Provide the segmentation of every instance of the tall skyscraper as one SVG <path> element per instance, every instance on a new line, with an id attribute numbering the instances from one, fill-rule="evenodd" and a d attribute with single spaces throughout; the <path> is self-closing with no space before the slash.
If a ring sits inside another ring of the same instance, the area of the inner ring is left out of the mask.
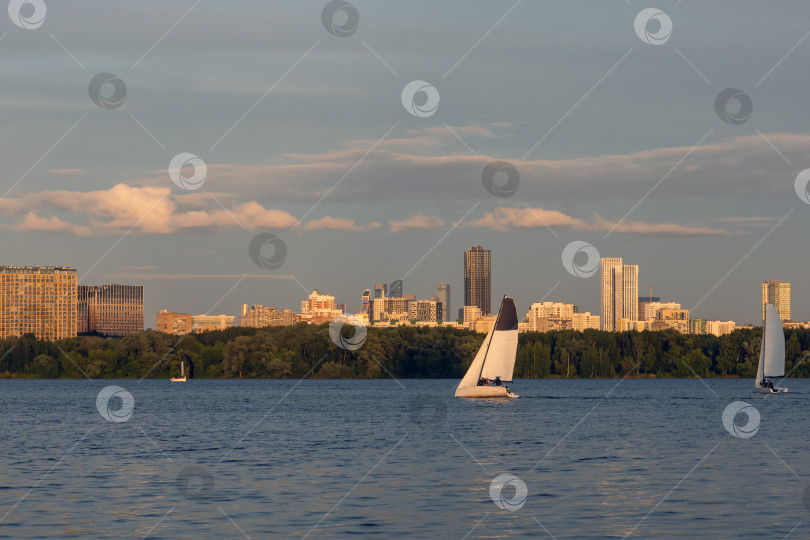
<path id="1" fill-rule="evenodd" d="M 364 289 L 361 299 L 361 309 L 360 313 L 365 314 L 369 314 L 369 308 L 372 297 L 372 291 L 369 289 Z"/>
<path id="2" fill-rule="evenodd" d="M 77 275 L 75 269 L 63 267 L 19 267 L 1 266 L 0 271 L 0 338 L 17 337 L 30 332 L 39 340 L 56 340 L 77 336 Z"/>
<path id="3" fill-rule="evenodd" d="M 466 250 L 464 254 L 464 279 L 465 287 L 464 306 L 476 306 L 480 308 L 482 313 L 486 315 L 491 314 L 491 250 L 485 250 L 479 245 L 475 245 L 470 249 Z"/>
<path id="4" fill-rule="evenodd" d="M 612 331 L 619 331 L 619 319 L 626 319 L 632 321 L 638 320 L 638 265 L 624 265 L 621 258 L 601 258 L 601 276 L 602 280 L 601 289 L 602 296 L 601 303 L 601 324 L 603 330 Z"/>
<path id="5" fill-rule="evenodd" d="M 762 282 L 762 316 L 764 320 L 765 308 L 766 304 L 772 304 L 776 309 L 782 321 L 786 321 L 791 320 L 791 287 L 790 283 L 771 280 Z"/>
<path id="6" fill-rule="evenodd" d="M 126 285 L 110 284 L 106 285 L 91 286 L 79 285 L 77 306 L 78 316 L 78 333 L 97 332 L 106 336 L 125 336 L 144 331 L 144 301 L 142 285 Z"/>
<path id="7" fill-rule="evenodd" d="M 375 286 L 374 297 L 375 299 L 380 298 L 384 298 L 388 296 L 387 291 L 387 285 L 385 284 L 376 284 Z"/>
<path id="8" fill-rule="evenodd" d="M 394 280 L 390 285 L 388 295 L 393 298 L 401 298 L 403 294 L 403 284 L 402 280 Z"/>
<path id="9" fill-rule="evenodd" d="M 450 285 L 445 282 L 440 282 L 437 286 L 437 297 L 438 301 L 442 303 L 442 321 L 446 322 L 448 318 L 448 314 L 450 313 Z"/>

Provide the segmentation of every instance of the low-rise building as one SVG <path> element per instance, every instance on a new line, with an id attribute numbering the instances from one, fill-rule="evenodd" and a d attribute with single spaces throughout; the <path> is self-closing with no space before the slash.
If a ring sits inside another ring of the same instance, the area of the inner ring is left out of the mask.
<path id="1" fill-rule="evenodd" d="M 706 329 L 708 334 L 712 334 L 716 336 L 721 336 L 732 333 L 736 329 L 736 325 L 734 321 L 706 321 Z"/>
<path id="2" fill-rule="evenodd" d="M 478 318 L 474 323 L 473 328 L 476 332 L 481 333 L 488 333 L 493 327 L 495 323 L 496 319 L 496 315 L 487 315 Z"/>
<path id="3" fill-rule="evenodd" d="M 707 334 L 707 320 L 700 318 L 694 318 L 690 319 L 689 326 L 690 330 L 688 331 L 692 334 L 705 335 Z"/>
<path id="4" fill-rule="evenodd" d="M 192 330 L 192 315 L 173 312 L 163 309 L 157 313 L 157 331 L 170 334 L 181 335 L 190 333 Z"/>
<path id="5" fill-rule="evenodd" d="M 662 308 L 657 311 L 657 316 L 652 321 L 652 330 L 660 331 L 671 328 L 677 330 L 682 333 L 689 333 L 689 310 L 668 308 Z"/>
<path id="6" fill-rule="evenodd" d="M 442 306 L 441 302 L 430 300 L 416 300 L 409 303 L 409 312 L 411 321 L 424 322 L 435 322 L 442 319 Z"/>
<path id="7" fill-rule="evenodd" d="M 314 324 L 319 324 L 330 321 L 343 313 L 337 308 L 334 296 L 322 294 L 315 288 L 306 301 L 301 301 L 301 309 L 300 320 Z"/>
<path id="8" fill-rule="evenodd" d="M 624 318 L 620 318 L 618 321 L 618 331 L 622 332 L 627 331 L 637 331 L 652 330 L 652 320 L 646 320 L 640 321 L 636 320 L 632 320 Z"/>
<path id="9" fill-rule="evenodd" d="M 482 316 L 482 312 L 479 306 L 464 306 L 463 311 L 463 324 L 466 328 L 473 329 L 476 321 Z"/>
<path id="10" fill-rule="evenodd" d="M 295 323 L 295 313 L 287 309 L 280 311 L 273 307 L 261 305 L 255 305 L 248 307 L 244 305 L 242 314 L 238 320 L 239 327 L 246 327 L 261 328 L 275 326 L 288 326 Z"/>
<path id="11" fill-rule="evenodd" d="M 810 329 L 810 321 L 801 322 L 793 321 L 784 321 L 783 324 L 783 328 L 788 329 Z"/>
<path id="12" fill-rule="evenodd" d="M 572 326 L 573 330 L 582 331 L 589 329 L 600 330 L 600 316 L 591 314 L 589 311 L 584 313 L 574 313 L 572 317 Z"/>
<path id="13" fill-rule="evenodd" d="M 235 316 L 222 314 L 218 315 L 211 315 L 202 314 L 192 316 L 192 332 L 196 333 L 215 330 L 223 330 L 234 326 Z"/>

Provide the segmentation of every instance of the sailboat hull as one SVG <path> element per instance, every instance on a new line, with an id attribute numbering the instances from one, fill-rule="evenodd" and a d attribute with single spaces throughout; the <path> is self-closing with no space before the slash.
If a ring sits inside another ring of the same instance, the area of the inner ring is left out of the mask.
<path id="1" fill-rule="evenodd" d="M 758 393 L 774 394 L 781 393 L 787 393 L 789 388 L 775 388 L 771 389 L 766 387 L 756 386 L 754 390 Z"/>
<path id="2" fill-rule="evenodd" d="M 470 398 L 515 398 L 519 397 L 518 395 L 509 391 L 504 386 L 474 386 L 476 387 L 462 388 L 457 388 L 455 395 L 455 397 Z"/>
<path id="3" fill-rule="evenodd" d="M 186 382 L 187 378 L 185 377 L 174 377 L 176 378 L 171 378 L 171 382 Z"/>

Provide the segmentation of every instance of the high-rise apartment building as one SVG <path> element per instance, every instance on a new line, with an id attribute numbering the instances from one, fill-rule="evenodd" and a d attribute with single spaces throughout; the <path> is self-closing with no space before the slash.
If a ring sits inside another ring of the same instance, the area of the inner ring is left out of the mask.
<path id="1" fill-rule="evenodd" d="M 791 320 L 791 284 L 784 282 L 771 280 L 762 282 L 762 317 L 764 320 L 765 308 L 766 304 L 772 304 L 776 309 L 782 321 L 786 321 Z"/>
<path id="2" fill-rule="evenodd" d="M 157 331 L 170 334 L 181 335 L 190 333 L 192 330 L 192 315 L 173 312 L 164 309 L 158 312 L 156 324 Z"/>
<path id="3" fill-rule="evenodd" d="M 464 262 L 465 306 L 476 306 L 480 308 L 483 315 L 491 314 L 491 250 L 485 250 L 479 245 L 475 245 L 470 249 L 466 250 L 464 254 Z"/>
<path id="4" fill-rule="evenodd" d="M 448 315 L 450 312 L 450 300 L 451 296 L 450 289 L 450 285 L 445 282 L 440 282 L 437 286 L 437 297 L 438 301 L 442 304 L 442 321 L 445 322 L 448 320 Z"/>
<path id="5" fill-rule="evenodd" d="M 638 265 L 624 265 L 621 258 L 601 258 L 601 291 L 602 295 L 601 302 L 601 322 L 603 330 L 612 331 L 620 331 L 619 324 L 619 319 L 625 319 L 629 321 L 638 321 Z"/>
<path id="6" fill-rule="evenodd" d="M 126 336 L 144 331 L 144 293 L 142 285 L 131 285 L 110 284 L 106 285 L 79 285 L 77 306 L 78 318 L 78 333 L 96 332 L 106 336 Z"/>
<path id="7" fill-rule="evenodd" d="M 56 340 L 77 336 L 77 275 L 75 269 L 63 267 L 21 267 L 1 266 L 0 271 L 0 338 L 15 337 L 30 333 L 40 340 Z"/>

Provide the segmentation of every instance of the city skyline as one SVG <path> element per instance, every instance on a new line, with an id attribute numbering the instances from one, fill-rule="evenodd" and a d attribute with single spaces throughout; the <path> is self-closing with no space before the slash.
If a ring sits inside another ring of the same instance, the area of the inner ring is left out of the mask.
<path id="1" fill-rule="evenodd" d="M 87 308 L 82 309 L 81 290 L 98 290 L 112 288 L 131 290 L 139 290 L 139 307 L 142 311 L 143 329 L 159 329 L 160 325 L 158 318 L 160 312 L 166 312 L 184 314 L 191 316 L 200 317 L 204 315 L 220 317 L 224 313 L 232 314 L 235 321 L 240 314 L 243 315 L 244 306 L 252 304 L 248 303 L 241 303 L 238 310 L 233 312 L 226 310 L 218 309 L 216 313 L 210 312 L 203 312 L 198 315 L 194 315 L 195 311 L 161 304 L 155 311 L 144 307 L 142 298 L 146 296 L 147 288 L 142 285 L 122 284 L 110 284 L 96 285 L 78 285 L 79 294 L 78 313 L 78 322 L 77 331 L 81 326 L 82 312 L 87 318 Z M 624 264 L 621 258 L 604 257 L 600 261 L 600 275 L 602 276 L 601 295 L 604 300 L 604 287 L 605 272 L 601 269 L 605 268 L 604 260 L 608 260 L 610 264 L 607 267 L 609 272 L 615 271 L 616 263 L 624 269 L 631 270 L 629 279 L 632 283 L 627 295 L 627 302 L 629 312 L 636 311 L 634 316 L 631 312 L 630 317 L 623 317 L 631 321 L 644 320 L 642 309 L 642 305 L 647 300 L 648 295 L 638 295 L 638 265 L 630 265 Z M 763 303 L 766 298 L 771 298 L 770 302 L 775 304 L 782 315 L 789 314 L 784 320 L 806 321 L 810 319 L 795 319 L 790 316 L 791 310 L 791 284 L 775 280 L 763 280 L 761 284 L 761 299 Z M 598 301 L 592 298 L 589 302 L 581 303 L 570 302 L 578 307 L 581 313 L 588 311 L 602 314 L 602 328 L 610 331 L 614 329 L 605 327 L 605 308 L 603 304 L 598 311 L 594 306 Z M 752 320 L 747 320 L 739 318 L 731 318 L 725 319 L 697 314 L 689 312 L 689 318 L 704 320 L 733 320 L 739 325 L 751 324 L 756 326 L 759 322 Z M 293 305 L 289 306 L 274 303 L 271 297 L 263 300 L 267 307 L 276 308 L 280 311 L 290 311 L 297 312 L 296 309 L 301 307 L 300 298 L 296 298 Z M 448 296 L 451 288 L 448 282 L 439 282 L 436 286 L 436 295 L 415 295 L 409 294 L 403 296 L 407 299 L 428 299 L 440 300 L 441 285 L 446 285 L 448 289 Z M 335 304 L 344 306 L 346 313 L 353 313 L 358 314 L 362 313 L 363 300 L 362 296 L 357 302 L 344 302 Z M 521 301 L 525 301 L 527 307 L 540 301 L 540 298 L 529 298 L 525 299 L 517 298 L 519 309 L 523 309 Z M 443 320 L 454 321 L 458 318 L 455 313 L 443 310 Z M 552 295 L 544 301 L 569 303 L 568 299 Z M 4 268 L 47 268 L 54 269 L 67 268 L 58 266 L 52 267 L 42 267 L 16 266 L 1 267 Z M 387 293 L 389 288 L 387 284 L 375 284 L 381 294 Z M 661 307 L 675 307 L 672 300 L 678 298 L 677 296 L 667 297 L 667 302 Z M 374 296 L 374 290 L 366 288 L 360 292 L 361 296 L 364 291 L 369 291 L 371 301 Z M 402 280 L 397 280 L 391 284 L 396 284 L 401 294 Z M 326 292 L 338 299 L 343 297 L 339 294 L 334 294 L 332 290 Z M 660 302 L 662 297 L 649 295 L 652 300 Z M 348 308 L 352 305 L 357 305 L 361 309 L 353 310 Z M 155 325 L 148 322 L 154 314 Z M 491 250 L 483 250 L 490 252 L 490 269 L 492 265 Z M 775 292 L 769 293 L 769 286 L 773 288 Z M 595 276 L 588 281 L 598 281 Z M 137 321 L 128 323 L 130 328 Z M 116 323 L 121 327 L 123 321 Z M 475 244 L 474 248 L 482 248 Z M 75 269 L 68 269 L 75 273 Z M 305 293 L 309 295 L 312 291 Z M 124 331 L 121 335 L 128 333 Z M 89 293 L 85 292 L 84 297 Z M 677 307 L 680 309 L 680 302 Z M 759 304 L 761 309 L 763 304 Z M 771 293 L 770 297 L 766 296 Z"/>
<path id="2" fill-rule="evenodd" d="M 591 280 L 572 279 L 558 263 L 566 244 L 580 240 L 639 265 L 662 296 L 676 298 L 705 317 L 756 322 L 759 300 L 736 292 L 769 278 L 793 283 L 794 319 L 810 320 L 810 285 L 803 281 L 803 233 L 810 224 L 810 208 L 796 188 L 810 134 L 796 111 L 803 108 L 801 59 L 807 43 L 792 49 L 810 22 L 804 11 L 772 13 L 754 2 L 735 3 L 755 14 L 734 28 L 706 28 L 707 21 L 724 19 L 726 6 L 681 4 L 668 11 L 676 27 L 666 45 L 650 46 L 633 33 L 634 6 L 595 5 L 585 13 L 565 4 L 550 12 L 540 5 L 523 3 L 481 45 L 457 61 L 503 11 L 493 5 L 470 11 L 470 29 L 447 34 L 448 14 L 425 21 L 416 14 L 430 3 L 360 9 L 369 20 L 352 39 L 332 39 L 320 24 L 320 6 L 290 4 L 281 13 L 259 2 L 248 4 L 256 18 L 221 30 L 233 45 L 224 56 L 207 55 L 213 45 L 194 29 L 221 21 L 221 10 L 201 4 L 152 52 L 149 39 L 129 27 L 112 35 L 117 20 L 103 9 L 90 21 L 62 5 L 49 6 L 47 28 L 35 32 L 12 28 L 3 44 L 16 53 L 1 60 L 10 81 L 3 104 L 14 138 L 0 150 L 8 169 L 0 205 L 4 262 L 35 265 L 62 264 L 81 269 L 80 283 L 146 283 L 145 304 L 150 320 L 163 302 L 196 313 L 221 310 L 233 313 L 252 298 L 294 309 L 299 292 L 316 288 L 332 291 L 358 312 L 356 291 L 370 286 L 366 277 L 406 280 L 407 290 L 428 297 L 439 279 L 462 291 L 452 256 L 460 246 L 486 245 L 511 262 L 494 272 L 492 296 L 536 301 L 548 293 L 597 312 L 590 299 L 600 293 Z M 412 80 L 428 80 L 442 97 L 435 115 L 416 117 L 401 104 L 402 89 Z M 725 87 L 739 87 L 755 104 L 750 120 L 732 125 L 719 116 L 714 102 Z M 256 265 L 248 250 L 252 239 L 270 230 L 286 244 L 286 258 L 272 271 Z M 109 71 L 128 92 L 121 105 L 87 96 L 91 79 Z M 196 155 L 207 171 L 203 184 L 187 190 L 170 164 L 184 153 Z M 143 2 L 133 16 L 145 21 L 177 21 L 181 7 Z M 515 180 L 516 191 L 495 189 L 481 178 L 499 160 L 498 174 Z M 543 21 L 541 41 L 557 59 L 542 55 L 518 36 L 536 33 L 535 21 Z M 246 58 L 268 47 L 274 51 L 261 71 L 250 70 Z M 424 25 L 426 41 L 402 36 L 400 23 Z M 257 21 L 267 17 L 280 23 L 271 37 Z M 531 56 L 538 62 L 535 70 L 521 69 L 521 59 Z M 354 61 L 334 65 L 330 48 Z M 35 81 L 25 66 L 48 65 Z M 711 44 L 725 42 L 734 55 L 718 54 Z M 509 81 L 508 99 L 492 99 L 503 90 L 501 81 Z M 183 80 L 182 92 L 167 91 L 177 76 Z M 324 98 L 324 73 L 335 83 Z"/>

